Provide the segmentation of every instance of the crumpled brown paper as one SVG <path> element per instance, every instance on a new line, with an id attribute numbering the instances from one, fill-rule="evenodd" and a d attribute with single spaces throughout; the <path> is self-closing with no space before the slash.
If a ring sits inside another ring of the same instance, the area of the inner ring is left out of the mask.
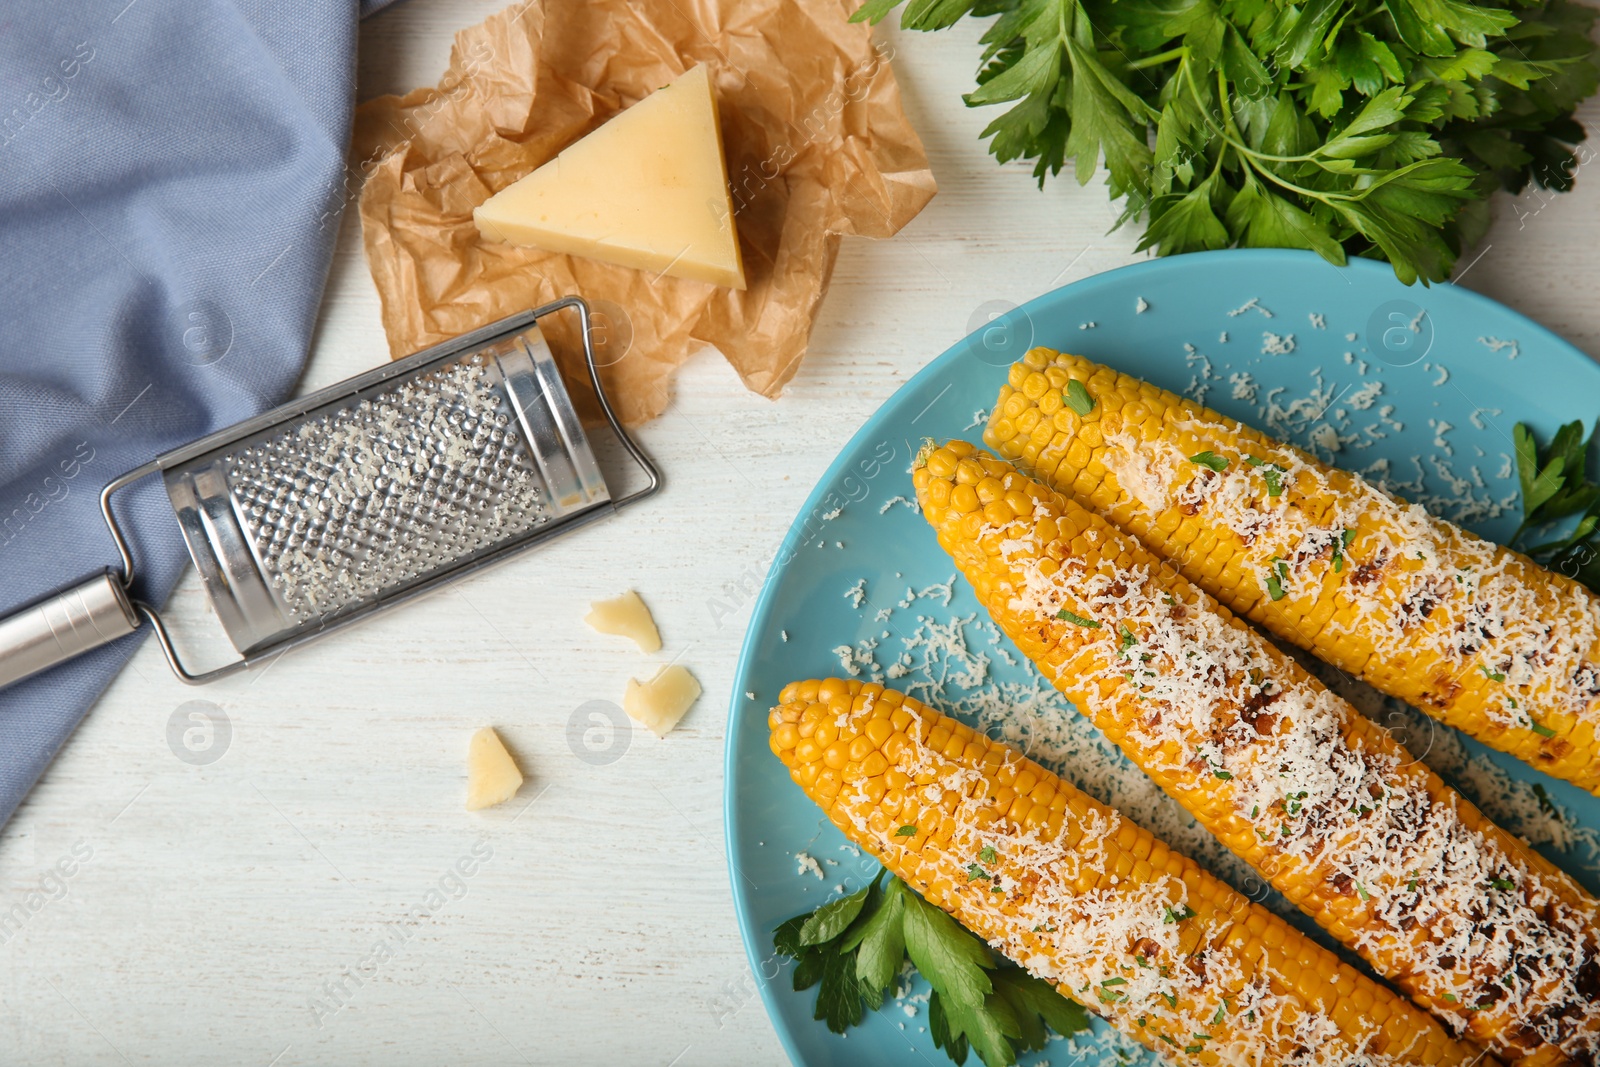
<path id="1" fill-rule="evenodd" d="M 886 45 L 874 46 L 867 27 L 846 22 L 854 0 L 530 0 L 457 34 L 449 69 L 437 87 L 371 100 L 357 109 L 354 155 L 369 172 L 359 203 L 367 258 L 379 293 L 391 352 L 396 358 L 510 314 L 574 292 L 600 305 L 610 339 L 600 354 L 603 380 L 625 422 L 643 422 L 664 410 L 674 370 L 706 342 L 719 348 L 751 390 L 775 398 L 799 367 L 843 234 L 890 237 L 916 215 L 937 189 L 922 146 L 902 108 Z M 702 61 L 710 66 L 717 89 L 727 162 L 748 286 L 744 292 L 483 240 L 471 219 L 474 207 L 613 115 Z M 576 330 L 554 322 L 547 333 L 570 382 L 583 381 Z"/>

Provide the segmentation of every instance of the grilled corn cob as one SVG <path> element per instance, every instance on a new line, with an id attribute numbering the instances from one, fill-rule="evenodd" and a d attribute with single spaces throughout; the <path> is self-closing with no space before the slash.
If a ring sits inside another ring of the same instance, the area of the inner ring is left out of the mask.
<path id="1" fill-rule="evenodd" d="M 1036 348 L 1012 368 L 984 436 L 990 447 L 1130 532 L 1229 608 L 1349 673 L 1546 772 L 1600 794 L 1600 598 L 1581 584 L 1388 495 L 1352 472 L 1342 471 L 1174 394 L 1078 357 Z M 1082 383 L 1093 406 L 1081 416 L 1062 399 L 1072 380 Z"/>
<path id="2" fill-rule="evenodd" d="M 1021 755 L 912 699 L 878 685 L 838 680 L 793 682 L 769 716 L 771 749 L 836 826 L 919 892 L 1009 956 L 1140 1041 L 1179 1062 L 1201 1064 L 1462 1064 L 1475 1062 L 1477 1051 L 1452 1039 L 1436 1021 L 1324 950 L 1264 908 L 1249 901 L 1115 812 Z"/>
<path id="3" fill-rule="evenodd" d="M 1416 1000 L 1507 1059 L 1536 1063 L 1600 1064 L 1600 906 L 1571 879 L 1519 840 L 1499 829 L 1376 726 L 1134 539 L 1093 513 L 963 441 L 919 456 L 912 475 L 924 514 L 996 622 L 1083 713 L 1214 834 L 1313 918 Z"/>

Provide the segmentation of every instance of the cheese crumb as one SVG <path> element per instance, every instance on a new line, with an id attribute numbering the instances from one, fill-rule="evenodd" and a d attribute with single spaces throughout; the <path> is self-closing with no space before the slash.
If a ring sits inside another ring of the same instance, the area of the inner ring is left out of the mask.
<path id="1" fill-rule="evenodd" d="M 663 668 L 646 683 L 631 678 L 624 694 L 623 709 L 634 720 L 647 728 L 658 737 L 663 737 L 673 729 L 702 693 L 699 683 L 684 666 L 673 664 Z"/>
<path id="2" fill-rule="evenodd" d="M 493 727 L 483 727 L 473 734 L 469 743 L 468 758 L 468 785 L 466 809 L 470 811 L 480 810 L 503 803 L 515 795 L 524 781 L 523 776 Z"/>
<path id="3" fill-rule="evenodd" d="M 1508 350 L 1507 358 L 1511 360 L 1518 358 L 1520 351 L 1518 342 L 1514 340 L 1504 340 L 1492 337 L 1479 336 L 1477 340 L 1496 353 Z"/>
<path id="4" fill-rule="evenodd" d="M 1296 347 L 1295 337 L 1293 333 L 1281 336 L 1269 331 L 1264 331 L 1261 353 L 1265 355 L 1286 355 L 1294 352 Z"/>
<path id="5" fill-rule="evenodd" d="M 594 630 L 602 634 L 628 637 L 636 643 L 640 651 L 647 654 L 659 651 L 662 645 L 657 626 L 649 609 L 635 591 L 631 590 L 621 596 L 613 599 L 591 602 L 591 609 L 583 620 Z"/>

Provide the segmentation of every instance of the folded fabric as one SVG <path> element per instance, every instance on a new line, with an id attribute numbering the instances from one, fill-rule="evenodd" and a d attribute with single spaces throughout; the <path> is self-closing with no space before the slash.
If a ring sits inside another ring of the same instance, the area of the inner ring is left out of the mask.
<path id="1" fill-rule="evenodd" d="M 118 560 L 96 500 L 105 482 L 173 447 L 262 410 L 289 394 L 305 358 L 347 189 L 344 166 L 353 101 L 357 5 L 289 0 L 10 0 L 0 41 L 0 446 L 0 614 Z M 139 641 L 133 636 L 0 692 L 0 826 L 6 820 Z M 186 557 L 158 479 L 122 495 L 119 512 L 134 540 L 136 596 L 159 603 L 170 593 Z"/>

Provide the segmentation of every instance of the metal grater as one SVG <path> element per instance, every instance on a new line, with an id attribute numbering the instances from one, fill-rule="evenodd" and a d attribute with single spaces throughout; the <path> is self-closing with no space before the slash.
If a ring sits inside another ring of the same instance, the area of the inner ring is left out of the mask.
<path id="1" fill-rule="evenodd" d="M 148 617 L 174 672 L 196 684 L 240 670 L 635 502 L 659 488 L 660 474 L 619 423 L 599 380 L 584 301 L 573 297 L 513 317 L 305 397 L 171 452 L 111 482 L 102 493 L 102 509 L 123 561 L 121 573 L 109 569 L 0 619 L 0 687 L 132 632 Z M 218 617 L 241 659 L 197 675 L 184 666 L 157 611 L 128 597 L 134 561 L 112 511 L 112 495 L 141 478 L 161 474 L 179 526 Z M 647 486 L 614 501 L 536 321 L 561 309 L 580 315 L 587 367 L 603 412 L 619 441 L 648 477 Z"/>

